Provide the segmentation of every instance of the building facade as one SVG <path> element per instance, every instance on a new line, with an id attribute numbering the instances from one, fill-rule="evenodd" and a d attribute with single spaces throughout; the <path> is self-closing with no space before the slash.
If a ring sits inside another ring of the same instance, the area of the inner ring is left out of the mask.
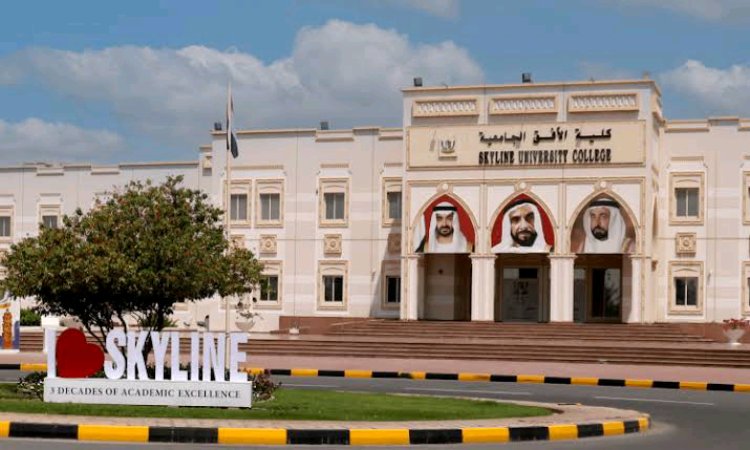
<path id="1" fill-rule="evenodd" d="M 750 314 L 750 120 L 722 117 L 691 121 L 671 121 L 664 119 L 659 89 L 651 79 L 603 82 L 527 83 L 516 85 L 408 88 L 403 91 L 403 128 L 251 130 L 237 132 L 239 157 L 230 161 L 232 173 L 227 183 L 225 132 L 214 131 L 210 145 L 200 147 L 199 161 L 102 167 L 34 165 L 1 169 L 0 246 L 7 249 L 12 242 L 37 232 L 40 222 L 49 224 L 78 207 L 85 209 L 108 190 L 133 179 L 161 180 L 169 174 L 183 174 L 187 185 L 207 191 L 217 205 L 228 206 L 232 242 L 250 249 L 265 263 L 265 282 L 250 297 L 259 316 L 253 330 L 276 330 L 280 317 L 367 317 L 436 320 L 647 323 L 660 322 L 714 322 Z M 213 328 L 223 328 L 236 302 L 216 298 L 177 306 L 176 319 L 187 327 L 208 315 Z"/>

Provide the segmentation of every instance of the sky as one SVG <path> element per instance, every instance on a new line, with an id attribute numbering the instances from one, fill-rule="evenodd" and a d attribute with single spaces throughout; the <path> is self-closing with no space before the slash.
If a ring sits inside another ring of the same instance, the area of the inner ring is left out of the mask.
<path id="1" fill-rule="evenodd" d="M 415 76 L 422 76 L 425 85 L 495 84 L 519 82 L 521 72 L 532 72 L 534 81 L 641 78 L 646 72 L 662 89 L 665 115 L 674 119 L 727 115 L 750 116 L 750 0 L 218 0 L 210 2 L 189 0 L 108 2 L 99 0 L 29 1 L 7 3 L 0 18 L 0 165 L 39 161 L 103 163 L 197 159 L 198 146 L 209 143 L 212 123 L 224 120 L 228 83 L 232 85 L 237 129 L 316 127 L 321 120 L 328 120 L 333 128 L 401 125 L 400 88 L 409 86 Z"/>

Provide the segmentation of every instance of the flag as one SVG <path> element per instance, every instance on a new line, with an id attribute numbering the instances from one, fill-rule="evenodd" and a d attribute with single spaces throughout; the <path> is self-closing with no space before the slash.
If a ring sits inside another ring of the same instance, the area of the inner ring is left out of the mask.
<path id="1" fill-rule="evenodd" d="M 233 103 L 231 91 L 231 84 L 229 84 L 228 87 L 227 107 L 226 114 L 226 147 L 231 153 L 234 158 L 238 158 L 238 147 L 233 127 Z"/>

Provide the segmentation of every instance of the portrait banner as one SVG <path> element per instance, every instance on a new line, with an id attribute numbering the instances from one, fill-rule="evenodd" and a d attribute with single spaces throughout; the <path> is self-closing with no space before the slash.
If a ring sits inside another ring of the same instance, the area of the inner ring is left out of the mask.
<path id="1" fill-rule="evenodd" d="M 472 253 L 475 243 L 475 230 L 467 212 L 456 200 L 447 195 L 443 195 L 433 201 L 429 204 L 420 218 L 415 229 L 414 244 L 416 253 Z"/>
<path id="2" fill-rule="evenodd" d="M 492 253 L 548 253 L 554 249 L 554 230 L 550 219 L 543 208 L 533 199 L 525 194 L 520 194 L 508 203 L 499 214 L 493 224 L 491 238 Z"/>
<path id="3" fill-rule="evenodd" d="M 571 251 L 578 254 L 630 254 L 634 252 L 635 246 L 635 226 L 626 211 L 616 200 L 606 195 L 600 195 L 589 202 L 576 219 L 571 236 Z"/>

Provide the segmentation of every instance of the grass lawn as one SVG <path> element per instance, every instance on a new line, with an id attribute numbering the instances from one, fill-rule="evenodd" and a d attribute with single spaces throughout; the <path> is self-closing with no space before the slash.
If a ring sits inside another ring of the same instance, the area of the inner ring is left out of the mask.
<path id="1" fill-rule="evenodd" d="M 522 406 L 495 402 L 420 396 L 409 396 L 348 392 L 278 389 L 273 400 L 265 402 L 256 402 L 251 409 L 189 408 L 142 406 L 63 404 L 46 403 L 34 398 L 23 397 L 17 393 L 15 384 L 2 384 L 0 388 L 0 411 L 9 412 L 130 417 L 200 418 L 246 419 L 329 420 L 362 421 L 480 419 L 539 416 L 548 415 L 553 412 L 543 408 Z"/>

